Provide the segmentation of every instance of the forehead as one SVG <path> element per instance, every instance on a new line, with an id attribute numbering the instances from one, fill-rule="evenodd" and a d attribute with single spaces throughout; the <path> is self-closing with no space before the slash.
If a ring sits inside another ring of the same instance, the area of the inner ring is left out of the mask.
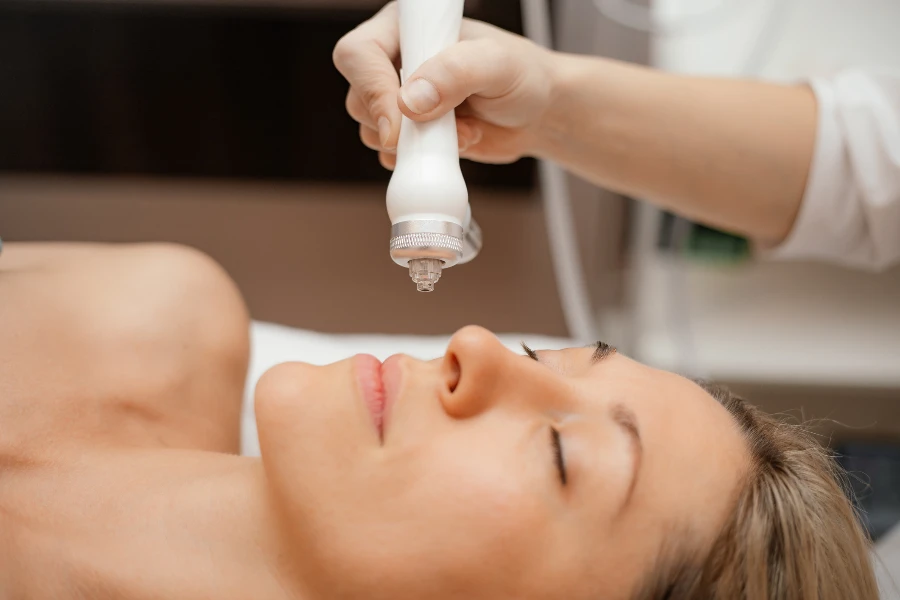
<path id="1" fill-rule="evenodd" d="M 612 349 L 606 352 L 598 351 L 595 345 L 555 350 L 537 350 L 542 363 L 565 376 L 581 378 L 597 383 L 597 394 L 609 393 L 615 390 L 626 390 L 631 393 L 634 401 L 654 401 L 659 404 L 658 409 L 668 408 L 680 411 L 695 411 L 705 419 L 728 422 L 730 428 L 736 426 L 730 413 L 706 391 L 694 382 L 677 374 L 648 366 L 634 360 Z"/>

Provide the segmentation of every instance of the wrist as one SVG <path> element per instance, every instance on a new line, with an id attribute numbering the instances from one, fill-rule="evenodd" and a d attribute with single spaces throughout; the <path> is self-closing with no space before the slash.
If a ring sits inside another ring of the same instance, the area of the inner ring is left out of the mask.
<path id="1" fill-rule="evenodd" d="M 602 59 L 587 58 L 577 55 L 553 51 L 548 53 L 547 80 L 549 84 L 549 93 L 547 99 L 547 105 L 539 120 L 530 154 L 539 159 L 558 160 L 559 155 L 564 152 L 567 145 L 571 145 L 577 133 L 578 124 L 583 122 L 579 115 L 583 112 L 578 105 L 579 90 L 584 89 L 584 82 L 587 76 L 586 69 Z"/>

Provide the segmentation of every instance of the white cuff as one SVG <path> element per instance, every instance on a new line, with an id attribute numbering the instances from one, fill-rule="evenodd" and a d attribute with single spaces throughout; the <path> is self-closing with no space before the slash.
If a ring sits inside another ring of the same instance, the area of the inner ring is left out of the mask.
<path id="1" fill-rule="evenodd" d="M 817 80 L 810 83 L 818 102 L 817 140 L 804 197 L 791 232 L 782 244 L 761 253 L 774 258 L 818 260 L 878 272 L 900 261 L 900 71 L 848 70 L 827 80 Z"/>
<path id="2" fill-rule="evenodd" d="M 854 219 L 846 212 L 854 207 L 850 201 L 852 174 L 844 146 L 837 113 L 835 91 L 829 82 L 814 80 L 809 83 L 817 99 L 818 108 L 817 138 L 806 188 L 798 213 L 791 231 L 785 240 L 777 246 L 759 250 L 759 256 L 772 259 L 806 259 L 842 262 L 846 259 L 845 231 L 840 231 L 841 226 Z"/>

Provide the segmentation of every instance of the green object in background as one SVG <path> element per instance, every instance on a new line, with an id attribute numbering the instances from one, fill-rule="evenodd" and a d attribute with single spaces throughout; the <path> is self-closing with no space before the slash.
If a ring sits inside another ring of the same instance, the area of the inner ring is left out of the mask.
<path id="1" fill-rule="evenodd" d="M 683 248 L 683 253 L 685 257 L 691 260 L 724 264 L 734 264 L 743 262 L 749 259 L 751 255 L 749 242 L 746 238 L 717 230 L 702 225 L 694 224 Z"/>

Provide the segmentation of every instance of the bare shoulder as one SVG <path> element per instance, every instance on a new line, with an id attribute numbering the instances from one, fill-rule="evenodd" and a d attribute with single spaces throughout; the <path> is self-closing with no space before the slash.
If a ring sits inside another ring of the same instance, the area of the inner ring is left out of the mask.
<path id="1" fill-rule="evenodd" d="M 67 441 L 186 447 L 237 452 L 240 406 L 248 358 L 248 315 L 236 286 L 216 262 L 193 249 L 167 244 L 115 245 L 93 244 L 6 244 L 0 258 L 0 417 L 5 434 L 0 441 L 0 454 L 17 454 L 25 446 L 36 448 L 64 445 Z"/>
<path id="2" fill-rule="evenodd" d="M 200 512 L 193 507 L 153 515 L 179 497 L 208 501 L 208 490 L 191 493 L 190 481 L 226 482 L 230 489 L 243 488 L 226 478 L 210 478 L 209 473 L 230 473 L 239 447 L 240 407 L 249 353 L 249 320 L 238 289 L 220 266 L 200 252 L 176 245 L 28 244 L 5 243 L 0 258 L 0 597 L 14 597 L 19 585 L 30 584 L 25 576 L 36 563 L 27 557 L 59 557 L 59 569 L 93 569 L 95 564 L 114 564 L 115 551 L 90 559 L 88 550 L 103 547 L 90 541 L 106 530 L 97 523 L 117 523 L 110 539 L 118 539 L 127 525 L 136 535 L 164 517 L 191 524 Z M 179 487 L 175 469 L 193 469 Z M 49 548 L 62 538 L 68 545 Z"/>

